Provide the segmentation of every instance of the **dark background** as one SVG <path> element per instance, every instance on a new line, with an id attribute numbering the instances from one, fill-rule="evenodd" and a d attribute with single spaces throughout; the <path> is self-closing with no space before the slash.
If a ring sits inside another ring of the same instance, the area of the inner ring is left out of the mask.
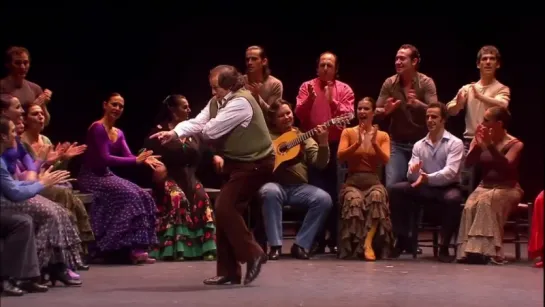
<path id="1" fill-rule="evenodd" d="M 418 47 L 422 57 L 420 71 L 435 79 L 440 101 L 450 101 L 462 85 L 478 80 L 479 76 L 476 66 L 476 53 L 482 45 L 493 44 L 499 48 L 504 62 L 497 78 L 512 89 L 511 111 L 515 121 L 509 132 L 525 142 L 521 171 L 521 184 L 526 192 L 525 199 L 532 200 L 543 187 L 543 173 L 544 136 L 543 127 L 544 79 L 543 75 L 544 23 L 542 18 L 532 17 L 482 20 L 456 17 L 397 18 L 393 18 L 363 16 L 355 17 L 329 17 L 322 22 L 311 14 L 307 20 L 285 16 L 255 18 L 242 14 L 242 18 L 220 16 L 195 16 L 173 9 L 150 13 L 142 9 L 132 12 L 115 9 L 73 9 L 68 12 L 61 9 L 20 9 L 6 9 L 2 23 L 2 50 L 11 45 L 25 46 L 30 50 L 32 62 L 28 79 L 54 92 L 49 107 L 53 120 L 45 132 L 54 142 L 67 140 L 84 142 L 87 127 L 101 116 L 101 104 L 106 94 L 113 91 L 120 92 L 126 99 L 125 113 L 117 124 L 125 133 L 132 151 L 138 151 L 153 124 L 153 120 L 162 100 L 169 94 L 178 93 L 188 97 L 195 116 L 211 97 L 207 76 L 210 69 L 219 64 L 232 64 L 244 71 L 244 54 L 246 47 L 256 44 L 264 46 L 267 50 L 273 75 L 284 83 L 284 99 L 294 102 L 300 84 L 316 75 L 316 58 L 325 50 L 336 52 L 340 61 L 340 79 L 352 86 L 358 100 L 366 96 L 377 97 L 383 80 L 394 73 L 394 56 L 400 44 L 411 43 Z M 461 137 L 464 125 L 462 114 L 449 122 L 449 130 Z M 205 184 L 213 182 L 213 175 L 200 174 Z M 142 171 L 122 170 L 122 175 L 135 176 Z M 79 163 L 76 159 L 70 167 L 76 172 Z M 211 172 L 208 164 L 202 172 Z"/>

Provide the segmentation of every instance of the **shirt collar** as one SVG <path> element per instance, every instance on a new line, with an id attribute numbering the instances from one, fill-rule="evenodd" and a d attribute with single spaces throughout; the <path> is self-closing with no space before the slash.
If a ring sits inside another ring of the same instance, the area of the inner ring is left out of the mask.
<path id="1" fill-rule="evenodd" d="M 234 94 L 233 92 L 229 92 L 225 97 L 218 101 L 218 105 L 221 106 L 223 106 Z"/>
<path id="2" fill-rule="evenodd" d="M 444 140 L 448 140 L 452 139 L 453 135 L 449 132 L 446 129 L 445 131 L 444 129 L 443 134 L 440 139 L 441 141 Z M 425 141 L 429 144 L 433 144 L 433 143 L 430 138 L 430 134 L 428 133 L 425 138 Z"/>
<path id="3" fill-rule="evenodd" d="M 418 72 L 417 71 L 413 79 L 412 80 L 413 88 L 417 88 L 413 85 L 417 85 L 418 88 L 420 88 L 420 73 Z M 402 80 L 399 74 L 396 74 L 395 81 L 394 79 L 394 84 L 398 84 L 402 85 Z"/>

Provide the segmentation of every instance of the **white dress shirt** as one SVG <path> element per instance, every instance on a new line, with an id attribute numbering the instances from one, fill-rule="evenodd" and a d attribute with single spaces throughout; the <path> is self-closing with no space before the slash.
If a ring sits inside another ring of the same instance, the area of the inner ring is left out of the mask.
<path id="1" fill-rule="evenodd" d="M 429 134 L 425 137 L 414 144 L 412 152 L 412 157 L 409 162 L 409 168 L 407 173 L 408 181 L 412 182 L 416 181 L 420 173 L 418 172 L 411 173 L 410 166 L 420 161 L 423 163 L 421 170 L 428 174 L 428 186 L 447 186 L 454 183 L 459 183 L 462 165 L 465 157 L 463 143 L 461 140 L 445 130 L 441 139 L 440 139 L 435 146 L 429 138 Z"/>
<path id="2" fill-rule="evenodd" d="M 218 112 L 216 118 L 210 118 L 210 103 L 212 103 L 212 98 L 205 107 L 195 118 L 184 121 L 178 124 L 173 130 L 180 137 L 187 137 L 202 132 L 205 138 L 214 140 L 218 139 L 231 131 L 239 125 L 246 128 L 249 124 L 253 115 L 253 110 L 250 103 L 246 98 L 238 97 L 231 100 L 226 104 L 226 100 L 234 95 L 231 91 L 220 101 L 218 101 Z"/>

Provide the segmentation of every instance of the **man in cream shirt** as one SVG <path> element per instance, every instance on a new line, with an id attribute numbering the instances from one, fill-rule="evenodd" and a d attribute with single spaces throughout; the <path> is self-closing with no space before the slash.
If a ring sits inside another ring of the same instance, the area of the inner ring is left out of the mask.
<path id="1" fill-rule="evenodd" d="M 447 108 L 449 115 L 456 116 L 461 110 L 465 109 L 465 130 L 463 134 L 463 139 L 466 155 L 469 150 L 469 146 L 474 137 L 477 128 L 483 121 L 485 111 L 489 108 L 495 106 L 499 106 L 507 108 L 510 101 L 510 91 L 509 87 L 499 82 L 496 78 L 496 71 L 500 68 L 501 56 L 497 48 L 489 45 L 481 48 L 477 55 L 477 67 L 480 72 L 480 79 L 478 82 L 465 85 L 459 90 L 455 98 L 447 104 Z M 478 179 L 474 169 L 464 169 L 463 176 L 469 188 L 472 191 L 476 186 Z"/>
<path id="2" fill-rule="evenodd" d="M 496 79 L 496 72 L 500 67 L 501 56 L 497 48 L 493 46 L 484 46 L 479 51 L 477 55 L 477 67 L 480 71 L 480 79 L 478 82 L 465 85 L 459 90 L 455 98 L 447 104 L 447 108 L 449 115 L 454 116 L 458 114 L 462 109 L 466 109 L 465 118 L 466 128 L 464 134 L 464 143 L 467 150 L 475 134 L 477 127 L 482 123 L 485 111 L 489 108 L 495 106 L 499 106 L 507 108 L 510 100 L 510 89 Z"/>

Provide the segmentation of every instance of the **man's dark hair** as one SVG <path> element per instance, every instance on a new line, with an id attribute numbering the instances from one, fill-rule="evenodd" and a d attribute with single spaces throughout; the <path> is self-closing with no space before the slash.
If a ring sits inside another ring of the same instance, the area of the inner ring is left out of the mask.
<path id="1" fill-rule="evenodd" d="M 421 56 L 418 49 L 413 45 L 409 44 L 404 44 L 398 49 L 407 49 L 411 50 L 410 59 L 412 60 L 417 59 L 417 66 L 420 64 L 421 60 Z"/>
<path id="2" fill-rule="evenodd" d="M 477 65 L 481 60 L 482 56 L 485 54 L 493 54 L 496 58 L 497 63 L 500 63 L 501 61 L 501 55 L 497 47 L 496 47 L 492 45 L 485 45 L 487 46 L 483 46 L 478 52 L 476 62 L 477 60 Z"/>
<path id="3" fill-rule="evenodd" d="M 5 58 L 4 62 L 7 64 L 11 62 L 13 58 L 13 55 L 16 55 L 27 54 L 30 60 L 30 54 L 27 48 L 18 46 L 12 46 L 7 49 L 5 54 Z"/>
<path id="4" fill-rule="evenodd" d="M 327 54 L 331 55 L 334 57 L 335 61 L 335 79 L 338 79 L 339 77 L 339 60 L 338 56 L 334 53 L 330 51 L 326 51 L 322 53 L 321 53 L 318 58 L 316 62 L 318 67 L 320 65 L 320 61 L 321 57 Z"/>
<path id="5" fill-rule="evenodd" d="M 446 121 L 448 118 L 448 113 L 446 105 L 440 102 L 433 102 L 429 104 L 427 108 L 439 108 L 440 110 L 441 118 Z"/>
<path id="6" fill-rule="evenodd" d="M 267 59 L 267 64 L 263 66 L 263 79 L 266 80 L 271 73 L 270 67 L 269 66 L 268 57 L 266 51 L 262 46 L 254 45 L 247 48 L 246 51 L 254 50 L 258 50 L 259 52 L 259 57 L 262 59 L 260 60 Z"/>

